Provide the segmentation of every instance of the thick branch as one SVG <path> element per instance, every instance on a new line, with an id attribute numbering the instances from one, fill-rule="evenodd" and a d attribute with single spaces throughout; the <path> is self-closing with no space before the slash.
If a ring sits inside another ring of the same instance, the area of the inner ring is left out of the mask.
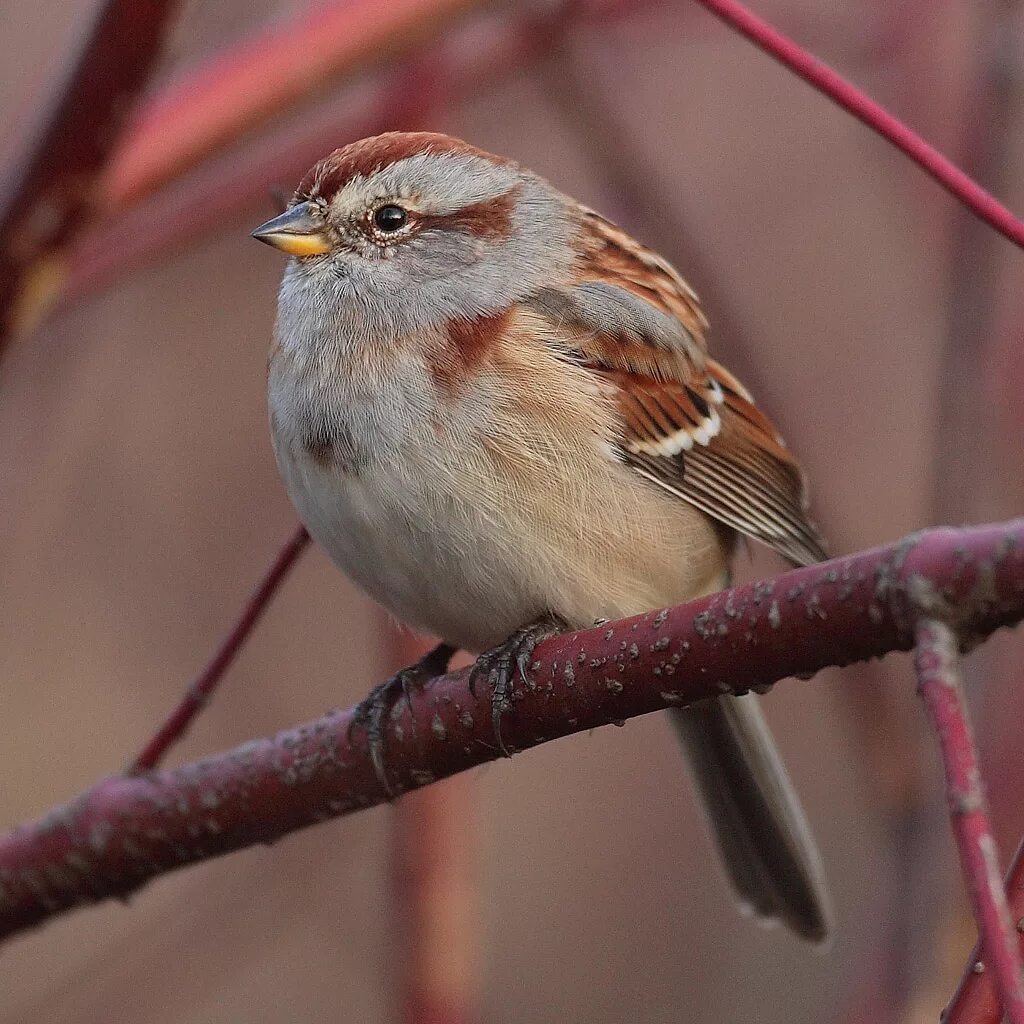
<path id="1" fill-rule="evenodd" d="M 553 639 L 543 643 L 502 729 L 506 743 L 519 751 L 561 736 L 724 693 L 766 688 L 780 679 L 911 648 L 916 623 L 923 617 L 945 621 L 962 636 L 981 637 L 1024 618 L 1024 519 L 1004 525 L 920 533 L 893 545 L 795 571 L 765 582 L 743 586 L 681 606 Z M 12 934 L 72 906 L 131 893 L 153 877 L 186 864 L 278 838 L 294 830 L 385 801 L 358 729 L 350 738 L 351 711 L 342 711 L 178 770 L 104 780 L 69 804 L 0 838 L 0 935 Z M 414 727 L 406 701 L 398 701 L 388 722 L 386 744 L 390 786 L 396 793 L 419 787 L 496 758 L 486 693 L 471 697 L 464 671 L 440 677 L 411 699 Z"/>

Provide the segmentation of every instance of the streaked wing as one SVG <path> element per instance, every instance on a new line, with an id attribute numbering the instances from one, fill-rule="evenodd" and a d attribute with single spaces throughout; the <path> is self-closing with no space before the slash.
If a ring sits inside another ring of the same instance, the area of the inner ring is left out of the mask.
<path id="1" fill-rule="evenodd" d="M 701 437 L 715 426 L 715 419 L 706 419 L 694 428 L 691 414 L 672 422 L 677 431 L 679 422 L 691 443 L 681 445 L 678 455 L 670 452 L 680 441 L 671 440 L 666 454 L 651 453 L 649 433 L 638 439 L 636 429 L 629 425 L 623 445 L 625 458 L 638 472 L 737 531 L 769 545 L 791 562 L 805 565 L 829 557 L 817 530 L 807 517 L 806 488 L 801 470 L 771 426 L 731 375 L 711 359 L 705 365 L 712 392 L 721 396 L 711 407 L 712 417 L 717 417 L 718 429 L 706 443 Z M 650 406 L 653 397 L 663 408 L 666 385 L 633 376 L 629 380 L 618 379 L 623 406 L 634 407 L 641 401 Z M 692 389 L 684 385 L 674 385 L 689 396 Z M 685 402 L 675 401 L 673 407 L 685 409 Z"/>
<path id="2" fill-rule="evenodd" d="M 578 283 L 569 289 L 544 288 L 530 304 L 548 319 L 574 359 L 608 382 L 622 415 L 621 457 L 641 475 L 740 533 L 766 543 L 791 562 L 806 564 L 828 558 L 819 534 L 807 516 L 806 488 L 803 473 L 768 419 L 758 410 L 743 385 L 707 355 L 705 336 L 707 324 L 696 296 L 669 264 L 596 214 L 586 210 L 583 221 L 585 245 L 591 250 Z"/>

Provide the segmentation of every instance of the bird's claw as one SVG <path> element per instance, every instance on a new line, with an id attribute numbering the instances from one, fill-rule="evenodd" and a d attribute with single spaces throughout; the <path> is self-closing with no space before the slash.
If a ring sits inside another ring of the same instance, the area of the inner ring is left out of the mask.
<path id="1" fill-rule="evenodd" d="M 388 800 L 393 800 L 396 795 L 388 782 L 383 748 L 387 716 L 400 691 L 407 702 L 415 729 L 412 699 L 413 694 L 421 689 L 425 680 L 444 672 L 455 650 L 451 645 L 442 643 L 413 665 L 401 670 L 384 682 L 373 688 L 370 692 L 356 707 L 348 727 L 348 738 L 351 743 L 356 728 L 363 729 L 366 735 L 367 749 L 377 778 Z"/>
<path id="2" fill-rule="evenodd" d="M 516 672 L 523 683 L 528 683 L 527 674 L 534 651 L 541 642 L 562 631 L 565 625 L 551 617 L 545 617 L 519 629 L 500 645 L 481 654 L 471 670 L 468 683 L 471 694 L 475 697 L 478 680 L 485 678 L 492 691 L 491 704 L 492 727 L 498 748 L 503 756 L 511 758 L 511 753 L 504 743 L 501 732 L 501 717 L 512 709 Z"/>

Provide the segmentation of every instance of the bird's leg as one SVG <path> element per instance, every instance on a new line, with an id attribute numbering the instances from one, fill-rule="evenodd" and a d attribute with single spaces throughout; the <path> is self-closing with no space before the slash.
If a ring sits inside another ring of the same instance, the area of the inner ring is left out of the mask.
<path id="1" fill-rule="evenodd" d="M 501 716 L 512 709 L 512 699 L 516 674 L 525 684 L 534 649 L 543 641 L 564 631 L 569 627 L 554 615 L 547 615 L 518 629 L 503 643 L 481 654 L 472 668 L 469 679 L 469 687 L 472 694 L 476 697 L 476 684 L 484 678 L 492 689 L 492 725 L 498 747 L 503 756 L 511 756 L 502 739 L 501 732 Z"/>
<path id="2" fill-rule="evenodd" d="M 365 730 L 368 750 L 376 775 L 389 800 L 395 796 L 387 780 L 383 754 L 385 721 L 389 709 L 399 692 L 404 695 L 412 715 L 412 693 L 420 689 L 425 681 L 446 671 L 450 660 L 456 651 L 455 647 L 442 642 L 413 665 L 401 670 L 372 690 L 356 707 L 348 728 L 349 740 L 357 727 Z"/>

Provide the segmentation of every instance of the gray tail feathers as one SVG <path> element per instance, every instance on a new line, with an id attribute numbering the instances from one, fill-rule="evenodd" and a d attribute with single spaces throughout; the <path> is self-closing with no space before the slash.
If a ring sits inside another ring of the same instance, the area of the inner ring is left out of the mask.
<path id="1" fill-rule="evenodd" d="M 744 905 L 765 921 L 780 920 L 805 940 L 820 944 L 828 941 L 832 928 L 832 914 L 818 851 L 754 695 L 739 697 L 729 696 L 669 712 L 690 763 L 729 876 Z"/>

